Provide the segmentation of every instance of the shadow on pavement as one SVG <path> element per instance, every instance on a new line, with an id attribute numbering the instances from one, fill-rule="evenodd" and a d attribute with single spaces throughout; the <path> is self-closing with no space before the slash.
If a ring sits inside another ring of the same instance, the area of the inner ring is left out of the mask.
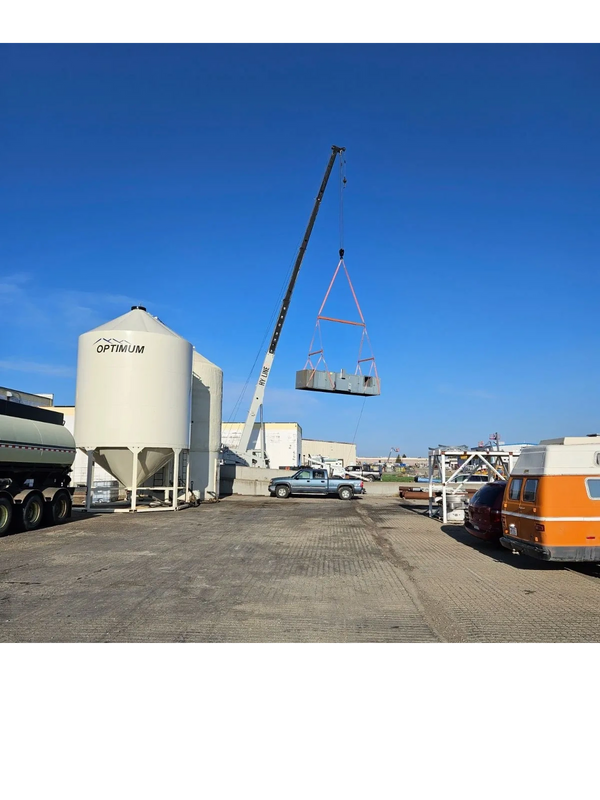
<path id="1" fill-rule="evenodd" d="M 447 525 L 441 525 L 442 532 L 464 545 L 485 555 L 499 563 L 504 563 L 512 567 L 523 570 L 544 571 L 564 570 L 564 565 L 560 563 L 543 561 L 524 555 L 515 554 L 503 547 L 499 543 L 487 542 L 471 535 L 462 525 Z"/>

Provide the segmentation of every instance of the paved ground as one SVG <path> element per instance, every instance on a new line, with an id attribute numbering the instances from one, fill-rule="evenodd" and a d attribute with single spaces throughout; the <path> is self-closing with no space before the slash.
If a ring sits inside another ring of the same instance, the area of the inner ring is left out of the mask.
<path id="1" fill-rule="evenodd" d="M 334 498 L 273 499 L 232 497 L 218 503 L 176 513 L 78 516 L 64 526 L 0 538 L 0 642 L 79 642 L 595 642 L 600 641 L 600 579 L 514 555 L 474 540 L 458 525 L 443 526 L 389 498 L 364 498 L 347 503 Z"/>

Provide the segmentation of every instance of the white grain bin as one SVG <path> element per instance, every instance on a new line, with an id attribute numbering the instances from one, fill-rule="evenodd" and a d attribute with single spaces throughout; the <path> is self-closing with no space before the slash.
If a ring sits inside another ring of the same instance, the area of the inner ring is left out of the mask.
<path id="1" fill-rule="evenodd" d="M 191 391 L 192 345 L 140 307 L 133 306 L 131 311 L 80 336 L 78 354 L 75 423 L 75 439 L 78 447 L 94 454 L 94 460 L 127 487 L 139 486 L 176 455 L 177 462 L 181 450 L 189 449 Z M 134 455 L 137 463 L 137 475 L 135 470 Z"/>
<path id="2" fill-rule="evenodd" d="M 191 439 L 189 459 L 190 463 L 190 478 L 194 493 L 201 500 L 217 499 L 219 494 L 220 456 L 222 413 L 223 371 L 194 350 L 192 372 L 192 416 Z"/>

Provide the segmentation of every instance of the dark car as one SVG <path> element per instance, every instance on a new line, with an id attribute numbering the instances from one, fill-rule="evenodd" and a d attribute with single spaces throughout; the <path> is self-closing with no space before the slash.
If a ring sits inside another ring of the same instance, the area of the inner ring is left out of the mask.
<path id="1" fill-rule="evenodd" d="M 487 484 L 477 491 L 470 500 L 465 513 L 465 527 L 469 533 L 483 540 L 497 542 L 503 534 L 501 518 L 501 509 L 506 481 L 494 481 Z"/>

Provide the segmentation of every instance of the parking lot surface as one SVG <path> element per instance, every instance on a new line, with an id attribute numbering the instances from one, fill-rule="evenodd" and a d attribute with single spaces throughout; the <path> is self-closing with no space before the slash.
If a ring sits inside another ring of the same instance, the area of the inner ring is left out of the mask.
<path id="1" fill-rule="evenodd" d="M 509 553 L 474 539 L 459 525 L 442 525 L 394 498 L 361 498 L 347 503 L 334 498 L 274 499 L 236 496 L 176 513 L 76 515 L 67 525 L 0 538 L 0 642 L 595 642 L 600 640 L 600 578 Z"/>

